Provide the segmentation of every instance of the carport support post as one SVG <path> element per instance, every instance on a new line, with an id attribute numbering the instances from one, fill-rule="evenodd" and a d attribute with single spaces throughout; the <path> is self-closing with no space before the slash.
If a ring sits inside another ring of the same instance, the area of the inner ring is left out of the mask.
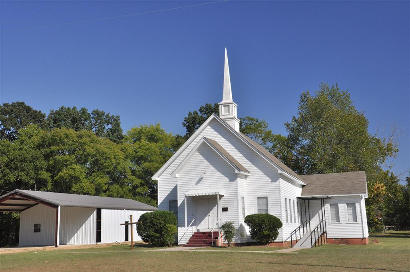
<path id="1" fill-rule="evenodd" d="M 60 206 L 57 206 L 56 209 L 56 214 L 55 231 L 55 247 L 58 247 L 59 245 L 59 233 L 60 217 Z"/>

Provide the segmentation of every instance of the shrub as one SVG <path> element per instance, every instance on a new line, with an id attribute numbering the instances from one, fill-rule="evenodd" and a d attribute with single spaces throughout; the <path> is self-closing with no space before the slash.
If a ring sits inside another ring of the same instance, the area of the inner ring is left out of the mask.
<path id="1" fill-rule="evenodd" d="M 267 244 L 274 241 L 277 237 L 279 233 L 279 229 L 282 227 L 282 223 L 279 218 L 269 214 L 253 214 L 245 217 L 245 222 L 250 228 L 251 238 L 262 244 Z"/>
<path id="2" fill-rule="evenodd" d="M 139 219 L 137 226 L 137 230 L 143 241 L 155 246 L 171 246 L 175 241 L 175 237 L 177 233 L 177 221 L 176 217 L 173 212 L 165 211 L 155 211 L 153 212 L 144 213 Z"/>
<path id="3" fill-rule="evenodd" d="M 235 235 L 235 228 L 233 224 L 233 222 L 225 222 L 221 227 L 222 232 L 223 230 L 223 235 L 225 239 L 228 243 L 228 246 L 231 246 L 231 243 Z"/>

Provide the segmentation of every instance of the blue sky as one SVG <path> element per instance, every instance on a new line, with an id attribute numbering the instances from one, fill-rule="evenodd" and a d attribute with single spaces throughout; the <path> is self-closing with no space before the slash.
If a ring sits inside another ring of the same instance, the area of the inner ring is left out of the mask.
<path id="1" fill-rule="evenodd" d="M 181 123 L 185 115 L 206 102 L 220 102 L 222 92 L 224 47 L 228 47 L 233 94 L 240 116 L 250 115 L 266 120 L 274 133 L 286 134 L 284 123 L 297 113 L 298 100 L 302 91 L 316 91 L 321 82 L 338 83 L 341 88 L 349 91 L 356 107 L 368 117 L 371 132 L 384 137 L 394 134 L 400 149 L 398 156 L 386 163 L 403 179 L 410 169 L 410 2 L 406 1 L 153 1 L 0 1 L 0 103 L 22 101 L 45 112 L 63 105 L 100 109 L 120 116 L 124 130 L 143 124 L 160 123 L 168 132 L 185 133 Z"/>

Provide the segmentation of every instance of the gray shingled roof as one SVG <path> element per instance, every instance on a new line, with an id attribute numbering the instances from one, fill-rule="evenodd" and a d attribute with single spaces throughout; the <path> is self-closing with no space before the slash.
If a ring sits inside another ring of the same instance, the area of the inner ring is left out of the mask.
<path id="1" fill-rule="evenodd" d="M 275 164 L 281 168 L 282 168 L 282 170 L 295 177 L 303 181 L 304 181 L 299 175 L 290 168 L 283 163 L 282 161 L 277 158 L 262 146 L 254 141 L 243 133 L 240 133 L 249 143 L 266 157 L 270 160 Z"/>
<path id="2" fill-rule="evenodd" d="M 231 155 L 222 147 L 219 143 L 212 139 L 204 137 L 205 141 L 206 141 L 211 145 L 220 153 L 240 171 L 242 172 L 249 173 L 249 171 L 241 164 Z"/>
<path id="3" fill-rule="evenodd" d="M 9 195 L 16 194 L 20 196 L 25 196 L 29 198 L 34 199 L 54 205 L 60 206 L 81 207 L 97 208 L 110 209 L 122 209 L 133 210 L 152 211 L 157 210 L 157 208 L 134 200 L 121 198 L 104 197 L 84 195 L 73 194 L 59 193 L 39 191 L 23 190 L 15 190 L 5 195 L 0 197 L 0 202 Z M 3 203 L 7 203 L 6 199 Z"/>
<path id="4" fill-rule="evenodd" d="M 302 179 L 307 185 L 303 187 L 302 192 L 302 196 L 342 195 L 359 194 L 367 194 L 367 186 L 366 175 L 364 171 L 357 171 L 355 172 L 333 173 L 325 174 L 301 175 Z"/>

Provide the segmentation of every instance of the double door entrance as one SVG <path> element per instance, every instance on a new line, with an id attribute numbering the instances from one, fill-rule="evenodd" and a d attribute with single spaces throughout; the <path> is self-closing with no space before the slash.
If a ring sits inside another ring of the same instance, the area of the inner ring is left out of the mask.
<path id="1" fill-rule="evenodd" d="M 196 224 L 198 231 L 209 231 L 212 229 L 217 229 L 217 201 L 215 197 L 193 197 L 194 211 L 194 216 Z"/>

